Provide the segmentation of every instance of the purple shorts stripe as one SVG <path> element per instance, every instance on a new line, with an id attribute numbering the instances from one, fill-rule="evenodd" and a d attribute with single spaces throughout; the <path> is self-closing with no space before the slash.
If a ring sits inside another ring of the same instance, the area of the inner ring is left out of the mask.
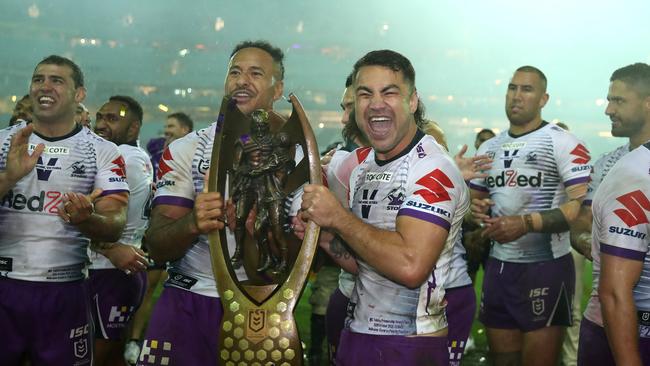
<path id="1" fill-rule="evenodd" d="M 119 190 L 104 190 L 100 195 L 101 197 L 106 196 L 112 194 L 125 193 L 129 193 L 129 190 L 121 189 L 117 189 Z"/>
<path id="2" fill-rule="evenodd" d="M 587 177 L 580 177 L 568 180 L 569 181 L 564 182 L 564 186 L 567 187 L 578 184 L 585 183 L 589 181 L 589 176 L 585 176 Z"/>
<path id="3" fill-rule="evenodd" d="M 632 260 L 644 261 L 647 252 L 642 252 L 634 250 L 618 247 L 602 243 L 600 243 L 600 248 L 601 252 L 606 254 L 624 258 Z"/>
<path id="4" fill-rule="evenodd" d="M 352 332 L 348 329 L 343 329 L 339 349 L 337 354 L 336 365 L 347 366 L 375 366 L 379 365 L 412 366 L 428 365 L 449 366 L 449 352 L 447 348 L 447 337 L 415 337 L 380 335 L 372 335 Z"/>
<path id="5" fill-rule="evenodd" d="M 451 224 L 444 219 L 435 215 L 412 209 L 407 208 L 403 208 L 398 211 L 398 216 L 407 216 L 416 218 L 425 221 L 438 225 L 446 230 L 450 229 Z"/>
<path id="6" fill-rule="evenodd" d="M 470 333 L 476 309 L 476 297 L 473 284 L 454 288 L 449 288 L 445 290 L 445 298 L 447 302 L 446 312 L 448 323 L 448 347 L 450 355 L 450 365 L 459 365 L 462 358 L 468 337 Z"/>
<path id="7" fill-rule="evenodd" d="M 488 188 L 486 187 L 481 186 L 474 184 L 470 182 L 469 183 L 469 188 L 472 189 L 483 192 L 489 192 Z"/>
<path id="8" fill-rule="evenodd" d="M 143 343 L 142 350 L 137 365 L 141 366 L 178 365 L 214 365 L 219 358 L 218 351 L 218 341 L 220 325 L 223 311 L 220 299 L 196 294 L 192 292 L 172 287 L 165 287 L 152 313 Z"/>
<path id="9" fill-rule="evenodd" d="M 156 207 L 155 206 L 163 204 L 168 205 L 179 206 L 189 208 L 194 208 L 194 201 L 183 197 L 169 196 L 159 196 L 154 199 L 152 206 Z"/>
<path id="10" fill-rule="evenodd" d="M 516 263 L 503 261 L 490 257 L 485 270 L 481 303 L 479 314 L 479 320 L 489 328 L 508 329 L 517 329 L 527 332 L 554 325 L 563 326 L 570 326 L 572 322 L 572 302 L 575 285 L 575 271 L 572 255 L 568 254 L 556 259 L 532 263 Z"/>

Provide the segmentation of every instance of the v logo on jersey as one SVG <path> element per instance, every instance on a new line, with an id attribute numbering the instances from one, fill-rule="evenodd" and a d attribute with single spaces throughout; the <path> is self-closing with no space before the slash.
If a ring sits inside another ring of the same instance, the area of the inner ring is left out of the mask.
<path id="1" fill-rule="evenodd" d="M 125 166 L 125 162 L 122 156 L 117 157 L 119 158 L 114 159 L 111 163 L 116 165 L 117 167 L 110 170 L 118 176 L 124 178 L 126 177 Z"/>
<path id="2" fill-rule="evenodd" d="M 417 181 L 416 184 L 423 186 L 427 189 L 416 190 L 414 193 L 422 197 L 430 204 L 437 202 L 441 202 L 451 200 L 446 188 L 454 188 L 454 186 L 450 179 L 439 169 L 435 169 Z"/>
<path id="3" fill-rule="evenodd" d="M 577 157 L 571 162 L 578 164 L 585 164 L 589 162 L 590 160 L 590 154 L 586 147 L 581 144 L 579 144 L 569 153 Z"/>
<path id="4" fill-rule="evenodd" d="M 44 164 L 42 157 L 39 156 L 38 159 L 36 168 L 38 180 L 44 181 L 48 181 L 53 169 L 56 165 L 58 158 L 50 158 L 46 164 Z"/>
<path id="5" fill-rule="evenodd" d="M 505 150 L 504 153 L 504 167 L 506 168 L 510 168 L 513 160 L 517 155 L 519 150 L 517 149 L 513 150 L 512 151 L 512 155 L 510 155 L 511 150 Z"/>
<path id="6" fill-rule="evenodd" d="M 159 180 L 167 173 L 173 170 L 167 163 L 167 162 L 172 161 L 174 160 L 170 151 L 168 147 L 164 151 L 162 156 L 159 162 L 159 165 L 157 175 L 157 180 Z"/>
<path id="7" fill-rule="evenodd" d="M 378 190 L 373 190 L 371 191 L 367 190 L 363 190 L 362 195 L 362 205 L 361 203 L 362 218 L 367 219 L 369 218 L 370 208 L 371 210 L 372 205 L 376 203 L 375 198 L 378 192 Z"/>
<path id="8" fill-rule="evenodd" d="M 645 211 L 650 211 L 650 202 L 640 189 L 618 197 L 617 200 L 625 206 L 625 209 L 618 209 L 614 210 L 615 214 L 624 221 L 627 226 L 630 227 L 649 222 Z"/>

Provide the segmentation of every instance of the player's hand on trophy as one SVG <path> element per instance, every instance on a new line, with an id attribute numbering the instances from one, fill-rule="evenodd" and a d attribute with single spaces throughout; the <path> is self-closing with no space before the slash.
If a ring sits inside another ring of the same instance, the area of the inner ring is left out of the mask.
<path id="1" fill-rule="evenodd" d="M 196 196 L 192 213 L 194 218 L 194 223 L 199 234 L 206 234 L 216 230 L 222 229 L 226 226 L 224 222 L 225 216 L 224 201 L 220 193 L 216 192 L 208 192 L 209 169 L 204 176 L 204 186 L 203 191 Z"/>
<path id="2" fill-rule="evenodd" d="M 337 199 L 325 186 L 321 185 L 309 184 L 304 187 L 304 193 L 302 198 L 301 211 L 301 217 L 305 220 L 311 220 L 321 227 L 333 227 L 335 220 L 344 217 L 347 212 L 341 205 Z"/>
<path id="3" fill-rule="evenodd" d="M 108 258 L 115 267 L 123 271 L 128 275 L 140 271 L 146 270 L 148 263 L 145 252 L 138 248 L 120 243 L 115 243 L 111 247 L 102 251 L 103 255 Z"/>
<path id="4" fill-rule="evenodd" d="M 33 170 L 41 154 L 44 150 L 45 146 L 44 144 L 38 144 L 30 155 L 29 148 L 29 137 L 33 131 L 33 125 L 30 124 L 20 130 L 12 137 L 7 159 L 6 166 L 4 172 L 0 173 L 5 175 L 8 181 L 13 183 L 17 182 Z"/>
<path id="5" fill-rule="evenodd" d="M 486 171 L 491 168 L 493 160 L 487 155 L 481 155 L 470 157 L 463 157 L 469 147 L 465 144 L 458 153 L 454 156 L 454 160 L 462 174 L 465 181 L 469 181 L 476 178 L 483 178 L 487 177 Z"/>
<path id="6" fill-rule="evenodd" d="M 72 192 L 66 193 L 63 196 L 62 201 L 58 208 L 58 215 L 66 222 L 75 225 L 83 223 L 95 212 L 94 205 L 95 200 L 101 196 L 102 190 L 98 188 L 93 190 L 89 196 L 81 193 Z"/>
<path id="7" fill-rule="evenodd" d="M 473 198 L 471 204 L 470 209 L 475 223 L 483 228 L 485 220 L 490 218 L 488 212 L 493 204 L 492 200 L 488 198 L 481 199 L 477 198 Z"/>
<path id="8" fill-rule="evenodd" d="M 528 232 L 525 221 L 522 218 L 522 216 L 501 216 L 499 217 L 488 218 L 484 220 L 485 226 L 482 235 L 501 243 L 505 243 L 510 242 L 519 238 Z"/>
<path id="9" fill-rule="evenodd" d="M 297 216 L 292 217 L 290 220 L 291 224 L 291 228 L 295 236 L 301 240 L 303 240 L 305 235 L 307 224 L 307 219 L 303 219 L 303 212 L 299 211 Z M 328 230 L 322 229 L 320 231 L 318 243 L 320 247 L 328 248 L 330 242 L 335 238 L 335 234 Z"/>

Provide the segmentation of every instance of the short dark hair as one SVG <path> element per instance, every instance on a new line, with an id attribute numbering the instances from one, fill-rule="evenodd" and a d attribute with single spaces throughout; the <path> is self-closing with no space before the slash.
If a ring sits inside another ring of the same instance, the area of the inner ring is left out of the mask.
<path id="1" fill-rule="evenodd" d="M 476 138 L 480 137 L 481 134 L 488 133 L 492 135 L 493 137 L 497 135 L 491 129 L 483 128 L 476 134 Z"/>
<path id="2" fill-rule="evenodd" d="M 624 83 L 635 90 L 643 98 L 650 96 L 650 65 L 643 63 L 635 63 L 618 69 L 610 76 L 610 82 L 618 80 Z"/>
<path id="3" fill-rule="evenodd" d="M 77 64 L 71 60 L 67 58 L 61 56 L 55 55 L 50 55 L 39 62 L 36 66 L 34 70 L 35 71 L 37 67 L 43 64 L 51 64 L 59 66 L 65 66 L 69 67 L 72 71 L 72 80 L 73 78 L 75 88 L 84 87 L 84 77 L 83 73 Z"/>
<path id="4" fill-rule="evenodd" d="M 350 87 L 352 85 L 354 77 L 354 72 L 352 72 L 346 77 L 345 86 L 346 88 Z"/>
<path id="5" fill-rule="evenodd" d="M 411 87 L 415 90 L 415 71 L 409 59 L 397 52 L 390 50 L 376 50 L 370 52 L 365 55 L 354 64 L 353 73 L 354 80 L 355 82 L 360 68 L 366 66 L 382 66 L 390 69 L 396 72 L 401 71 L 404 78 Z"/>
<path id="6" fill-rule="evenodd" d="M 183 112 L 177 112 L 171 114 L 167 116 L 168 120 L 170 118 L 174 118 L 179 121 L 180 124 L 186 127 L 187 127 L 190 132 L 193 131 L 193 121 L 188 114 L 187 114 Z"/>
<path id="7" fill-rule="evenodd" d="M 279 80 L 283 80 L 285 71 L 283 63 L 284 57 L 283 51 L 279 48 L 272 45 L 267 41 L 262 40 L 252 41 L 248 40 L 240 43 L 236 45 L 230 55 L 231 59 L 239 50 L 246 48 L 257 48 L 262 50 L 268 53 L 272 58 L 279 72 Z"/>
<path id="8" fill-rule="evenodd" d="M 547 79 L 545 75 L 541 70 L 536 67 L 528 65 L 526 65 L 520 67 L 516 69 L 516 72 L 523 72 L 534 73 L 538 75 L 542 82 L 544 92 L 547 88 Z"/>
<path id="9" fill-rule="evenodd" d="M 120 102 L 126 104 L 129 110 L 134 113 L 138 121 L 142 123 L 143 121 L 143 110 L 139 102 L 138 102 L 133 98 L 128 96 L 118 95 L 114 95 L 109 98 L 109 101 Z"/>

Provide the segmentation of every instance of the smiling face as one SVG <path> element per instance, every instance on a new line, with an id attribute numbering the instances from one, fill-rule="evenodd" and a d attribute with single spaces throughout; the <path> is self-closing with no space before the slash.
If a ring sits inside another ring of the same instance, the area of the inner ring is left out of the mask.
<path id="1" fill-rule="evenodd" d="M 40 64 L 36 68 L 33 74 L 30 86 L 30 94 L 33 104 L 33 113 L 36 122 L 51 123 L 69 123 L 73 121 L 77 104 L 82 101 L 85 96 L 85 88 L 81 87 L 76 87 L 72 75 L 72 69 L 66 65 L 44 64 Z"/>
<path id="2" fill-rule="evenodd" d="M 272 56 L 264 50 L 253 47 L 243 48 L 233 55 L 228 66 L 228 73 L 225 82 L 225 93 L 235 99 L 238 107 L 244 115 L 248 115 L 258 109 L 271 110 L 275 100 L 279 99 L 283 91 L 283 82 L 279 78 Z"/>
<path id="3" fill-rule="evenodd" d="M 118 145 L 124 144 L 132 141 L 137 138 L 137 130 L 134 125 L 136 122 L 133 113 L 128 110 L 128 106 L 124 103 L 117 101 L 109 101 L 100 108 L 96 115 L 95 133 L 104 138 Z"/>
<path id="4" fill-rule="evenodd" d="M 355 118 L 359 127 L 368 138 L 379 159 L 386 160 L 396 156 L 408 146 L 415 134 L 417 129 L 413 115 L 417 107 L 418 99 L 414 87 L 405 82 L 402 71 L 393 71 L 385 66 L 362 66 L 357 73 L 354 85 L 355 93 Z"/>

